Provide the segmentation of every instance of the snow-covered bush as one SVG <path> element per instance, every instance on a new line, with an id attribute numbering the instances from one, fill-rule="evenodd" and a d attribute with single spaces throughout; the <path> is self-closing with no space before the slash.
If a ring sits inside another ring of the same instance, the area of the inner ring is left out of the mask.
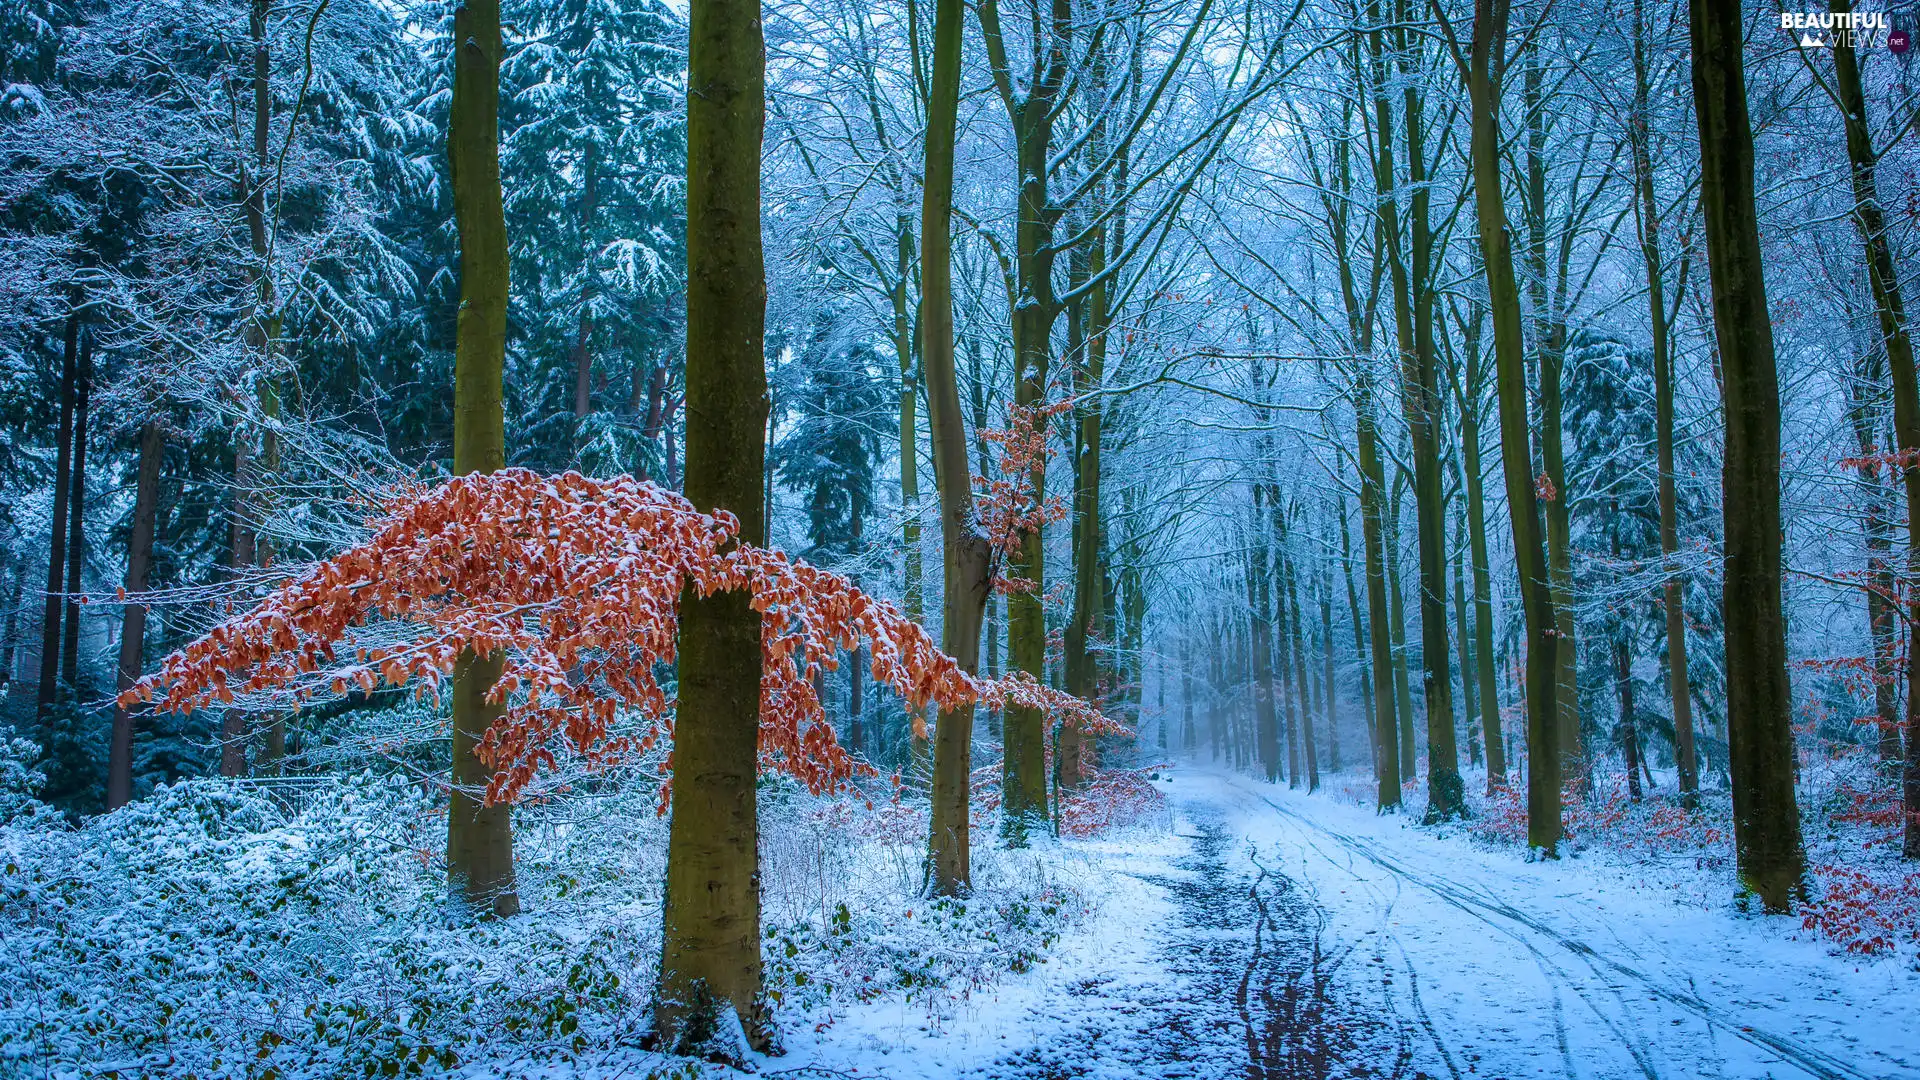
<path id="1" fill-rule="evenodd" d="M 806 1009 L 825 1007 L 838 995 L 865 1000 L 891 995 L 926 1006 L 931 1015 L 1010 974 L 1024 973 L 1041 961 L 1078 909 L 1079 897 L 1049 890 L 1036 896 L 996 892 L 991 894 L 917 901 L 893 910 L 870 908 L 857 913 L 845 902 L 837 904 L 827 920 L 805 919 L 768 927 L 765 954 L 769 991 L 776 1002 Z"/>
<path id="2" fill-rule="evenodd" d="M 48 824 L 3 830 L 6 857 L 0 884 L 8 949 L 0 961 L 0 1053 L 7 1060 L 145 1075 L 394 1075 L 451 1066 L 489 1043 L 567 1051 L 604 1039 L 629 998 L 630 966 L 656 930 L 624 927 L 604 909 L 555 905 L 552 913 L 463 931 L 443 929 L 441 871 L 430 852 L 444 823 L 415 787 L 365 776 L 340 782 L 289 819 L 267 791 L 212 779 L 179 783 L 75 831 Z M 536 872 L 536 888 L 555 889 Z"/>
<path id="3" fill-rule="evenodd" d="M 1851 748 L 1835 754 L 1803 757 L 1800 788 L 1810 868 L 1809 896 L 1799 909 L 1803 928 L 1839 950 L 1856 956 L 1903 955 L 1920 961 L 1920 876 L 1900 856 L 1903 821 L 1897 768 L 1886 768 L 1870 750 Z"/>
<path id="4" fill-rule="evenodd" d="M 770 799 L 763 788 L 763 835 L 764 957 L 769 992 L 777 1003 L 805 1012 L 831 1007 L 837 999 L 869 1000 L 889 996 L 920 1006 L 936 1021 L 980 988 L 1032 968 L 1067 928 L 1087 912 L 1087 897 L 1065 877 L 1048 846 L 1011 851 L 983 844 L 973 849 L 971 893 L 966 900 L 924 897 L 926 813 L 916 800 L 814 799 L 787 782 Z"/>
<path id="5" fill-rule="evenodd" d="M 50 817 L 54 812 L 39 796 L 46 782 L 46 776 L 34 764 L 40 759 L 41 748 L 27 739 L 0 739 L 0 826 L 24 818 Z"/>
<path id="6" fill-rule="evenodd" d="M 0 829 L 0 1075 L 307 1078 L 430 1074 L 501 1057 L 574 1058 L 636 1047 L 646 1025 L 659 956 L 666 821 L 657 814 L 657 780 L 607 781 L 516 809 L 516 856 L 523 915 L 479 926 L 450 928 L 444 916 L 444 807 L 407 780 L 364 774 L 286 796 L 271 783 L 187 780 L 74 830 L 58 815 L 20 815 Z M 786 1016 L 857 999 L 891 996 L 939 1011 L 982 985 L 1032 966 L 1086 906 L 1039 853 L 988 853 L 976 866 L 977 892 L 965 903 L 916 900 L 923 836 L 900 845 L 862 799 L 825 800 L 782 780 L 763 791 L 768 987 Z M 30 784 L 14 756 L 0 761 L 0 783 Z"/>
<path id="7" fill-rule="evenodd" d="M 1820 865 L 1813 867 L 1810 898 L 1800 908 L 1803 929 L 1811 931 L 1850 954 L 1875 955 L 1920 946 L 1920 874 L 1883 866 L 1864 869 L 1839 865 Z"/>

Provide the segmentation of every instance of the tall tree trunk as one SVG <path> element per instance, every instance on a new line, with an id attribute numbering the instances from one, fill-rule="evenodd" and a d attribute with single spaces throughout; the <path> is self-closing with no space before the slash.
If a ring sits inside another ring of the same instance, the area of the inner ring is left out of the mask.
<path id="1" fill-rule="evenodd" d="M 65 322 L 60 393 L 61 397 L 53 497 L 53 513 L 49 536 L 49 560 L 45 594 L 37 695 L 37 716 L 43 726 L 59 696 L 62 629 L 67 558 L 68 504 L 71 482 L 75 395 L 79 368 L 78 352 L 82 318 L 79 309 L 78 289 L 69 294 L 73 308 Z"/>
<path id="2" fill-rule="evenodd" d="M 1253 675 L 1253 627 L 1250 615 L 1236 626 L 1233 673 L 1237 682 L 1255 694 L 1253 700 L 1238 694 L 1236 705 L 1231 711 L 1233 764 L 1236 771 L 1245 770 L 1255 759 L 1254 746 L 1258 721 L 1257 702 L 1258 688 Z"/>
<path id="3" fill-rule="evenodd" d="M 1354 565 L 1344 495 L 1339 509 L 1343 570 L 1354 638 L 1356 669 L 1362 694 L 1362 714 L 1368 736 L 1370 758 L 1377 781 L 1383 766 L 1376 710 L 1373 673 L 1378 670 L 1378 657 L 1369 653 L 1373 641 L 1368 618 L 1363 617 L 1354 578 Z M 1363 469 L 1363 534 L 1364 530 L 1364 473 Z M 1369 615 L 1371 611 L 1371 588 L 1369 584 Z M 1393 790 L 1399 790 L 1396 782 Z"/>
<path id="4" fill-rule="evenodd" d="M 454 73 L 449 115 L 448 155 L 460 249 L 461 299 L 456 330 L 453 467 L 456 475 L 493 472 L 505 466 L 503 376 L 508 290 L 508 254 L 498 153 L 499 68 L 502 54 L 499 0 L 465 0 L 454 15 Z M 504 653 L 478 655 L 469 650 L 457 662 L 452 689 L 452 759 L 447 856 L 450 912 L 456 921 L 514 914 L 520 909 L 514 877 L 510 806 L 486 804 L 483 794 L 493 772 L 474 754 L 478 743 L 505 707 L 487 701 L 504 668 Z"/>
<path id="5" fill-rule="evenodd" d="M 1464 329 L 1462 348 L 1466 355 L 1464 377 L 1460 395 L 1460 428 L 1469 554 L 1472 565 L 1473 601 L 1473 634 L 1477 699 L 1482 735 L 1486 747 L 1489 794 L 1508 785 L 1508 765 L 1499 706 L 1497 669 L 1480 436 L 1481 407 L 1480 380 L 1481 373 L 1480 320 L 1477 313 Z"/>
<path id="6" fill-rule="evenodd" d="M 1450 560 L 1453 582 L 1454 631 L 1460 676 L 1462 722 L 1465 730 L 1470 765 L 1481 764 L 1480 746 L 1475 719 L 1477 715 L 1476 688 L 1472 673 L 1474 666 L 1470 645 L 1471 639 L 1468 626 L 1469 610 L 1465 582 L 1466 547 L 1464 514 L 1455 518 L 1454 558 Z"/>
<path id="7" fill-rule="evenodd" d="M 1332 566 L 1323 562 L 1319 598 L 1322 656 L 1324 668 L 1323 692 L 1328 738 L 1328 768 L 1337 773 L 1341 767 L 1337 718 L 1337 692 L 1335 653 L 1332 624 L 1333 588 L 1331 578 Z"/>
<path id="8" fill-rule="evenodd" d="M 1887 492 L 1878 459 L 1881 452 L 1870 398 L 1883 381 L 1879 350 L 1874 348 L 1861 357 L 1849 394 L 1849 416 L 1855 430 L 1861 461 L 1858 471 L 1863 495 L 1863 532 L 1867 551 L 1865 597 L 1870 638 L 1878 753 L 1882 770 L 1897 776 L 1902 768 L 1901 724 L 1897 701 L 1895 609 L 1896 584 L 1892 567 L 1892 544 Z"/>
<path id="9" fill-rule="evenodd" d="M 1221 757 L 1226 738 L 1224 655 L 1227 643 L 1225 634 L 1217 631 L 1213 637 L 1221 645 L 1209 651 L 1209 681 L 1208 727 L 1212 761 L 1217 763 Z"/>
<path id="10" fill-rule="evenodd" d="M 1444 425 L 1435 334 L 1434 290 L 1431 280 L 1436 259 L 1444 260 L 1444 250 L 1437 254 L 1430 218 L 1420 56 L 1424 53 L 1406 28 L 1414 16 L 1410 0 L 1401 0 L 1397 34 L 1402 70 L 1403 120 L 1407 137 L 1410 255 L 1407 267 L 1411 297 L 1412 350 L 1402 349 L 1403 388 L 1414 461 L 1422 644 L 1423 694 L 1428 740 L 1428 821 L 1446 820 L 1464 814 L 1464 790 L 1458 767 L 1447 623 L 1446 579 L 1448 562 L 1445 547 L 1446 514 L 1441 447 Z"/>
<path id="11" fill-rule="evenodd" d="M 1782 598 L 1782 525 L 1779 500 L 1780 436 L 1779 392 L 1755 203 L 1752 136 L 1746 107 L 1741 6 L 1737 0 L 1691 0 L 1692 74 L 1702 157 L 1702 197 L 1716 334 L 1724 379 L 1726 438 L 1723 471 L 1723 515 L 1725 535 L 1724 610 L 1728 723 L 1737 864 L 1741 880 L 1770 912 L 1785 912 L 1804 891 L 1805 860 L 1794 784 L 1795 760 Z"/>
<path id="12" fill-rule="evenodd" d="M 76 383 L 70 489 L 67 510 L 66 574 L 62 658 L 65 691 L 76 701 L 82 688 L 79 654 L 85 550 L 86 458 L 92 375 L 93 335 L 87 332 L 82 339 Z"/>
<path id="13" fill-rule="evenodd" d="M 1285 587 L 1286 540 L 1284 506 L 1274 478 L 1273 451 L 1270 447 L 1264 455 L 1267 461 L 1267 557 L 1263 570 L 1262 592 L 1271 594 L 1264 614 L 1267 620 L 1271 669 L 1270 685 L 1278 738 L 1284 741 L 1285 775 L 1290 787 L 1297 787 L 1302 776 L 1297 730 L 1297 715 L 1290 648 L 1290 623 Z"/>
<path id="14" fill-rule="evenodd" d="M 1051 0 L 1045 15 L 1034 9 L 1034 66 L 1024 96 L 1016 97 L 996 0 L 982 0 L 977 9 L 996 83 L 1009 112 L 1019 181 L 1013 262 L 1017 296 L 1012 315 L 1016 406 L 1038 407 L 1047 395 L 1050 361 L 1050 331 L 1061 310 L 1052 283 L 1055 254 L 1052 235 L 1060 213 L 1049 196 L 1056 111 L 1068 74 L 1067 46 L 1073 35 L 1073 0 Z M 1048 822 L 1045 720 L 1036 709 L 1006 709 L 1003 748 L 1003 831 L 1010 846 L 1024 845 L 1029 829 Z M 1037 528 L 1023 535 L 1009 561 L 1010 576 L 1033 583 L 1033 588 L 1008 597 L 1009 665 L 1043 681 L 1046 675 L 1046 627 L 1040 592 L 1045 588 L 1043 531 Z M 1029 482 L 1035 500 L 1044 499 L 1045 460 L 1037 461 Z"/>
<path id="15" fill-rule="evenodd" d="M 1024 124 L 1020 147 L 1021 172 L 1029 181 L 1021 186 L 1019 278 L 1024 298 L 1013 316 L 1017 373 L 1015 405 L 1035 408 L 1045 401 L 1049 365 L 1049 334 L 1057 308 L 1051 298 L 1051 257 L 1042 251 L 1041 221 L 1050 217 L 1043 189 L 1037 192 L 1051 139 L 1032 132 L 1051 124 L 1031 119 Z M 1035 709 L 1007 708 L 1004 721 L 1003 826 L 1010 844 L 1023 845 L 1029 828 L 1044 827 L 1048 820 L 1045 717 Z M 1046 628 L 1041 596 L 1045 584 L 1043 531 L 1036 528 L 1023 536 L 1009 561 L 1011 576 L 1034 584 L 1032 588 L 1008 596 L 1010 666 L 1043 681 L 1046 674 Z M 1044 496 L 1044 464 L 1038 464 L 1028 481 L 1036 501 Z"/>
<path id="16" fill-rule="evenodd" d="M 1531 471 L 1525 359 L 1520 306 L 1502 190 L 1499 116 L 1500 80 L 1492 65 L 1505 54 L 1509 13 L 1508 0 L 1476 0 L 1468 83 L 1472 119 L 1471 158 L 1480 245 L 1493 320 L 1502 458 L 1526 628 L 1526 704 L 1528 720 L 1528 846 L 1549 856 L 1555 855 L 1562 835 L 1560 756 L 1556 716 L 1557 632 L 1536 492 Z"/>
<path id="17" fill-rule="evenodd" d="M 1319 760 L 1313 726 L 1315 709 L 1310 692 L 1309 672 L 1305 644 L 1306 636 L 1299 597 L 1297 563 L 1289 558 L 1286 563 L 1286 586 L 1290 617 L 1291 639 L 1295 679 L 1298 691 L 1301 746 L 1306 772 L 1308 792 L 1319 790 Z"/>
<path id="18" fill-rule="evenodd" d="M 1358 454 L 1361 477 L 1361 510 L 1367 598 L 1367 624 L 1371 646 L 1374 717 L 1373 735 L 1378 809 L 1382 812 L 1396 811 L 1401 806 L 1401 780 L 1394 684 L 1394 661 L 1388 593 L 1389 586 L 1384 539 L 1384 484 L 1371 408 L 1369 376 L 1363 373 L 1361 385 L 1356 387 L 1355 406 L 1358 422 Z"/>
<path id="19" fill-rule="evenodd" d="M 991 591 L 991 549 L 977 526 L 954 346 L 951 268 L 951 211 L 964 10 L 961 0 L 936 0 L 921 228 L 922 350 L 941 514 L 944 561 L 943 645 L 968 673 L 978 673 L 982 623 Z M 937 895 L 963 895 L 970 887 L 969 792 L 973 706 L 939 712 L 936 729 L 929 887 Z"/>
<path id="20" fill-rule="evenodd" d="M 974 433 L 974 447 L 977 475 L 982 478 L 992 475 L 992 465 L 985 433 L 989 425 L 988 419 L 986 378 L 983 374 L 979 335 L 968 337 L 969 355 L 969 386 Z M 999 613 L 1001 604 L 990 588 L 985 600 L 984 627 L 985 670 L 988 677 L 997 679 L 1000 675 L 1001 640 L 1003 623 Z M 987 720 L 989 737 L 998 743 L 1002 735 L 1000 711 L 988 709 Z"/>
<path id="21" fill-rule="evenodd" d="M 1570 501 L 1564 464 L 1562 403 L 1566 332 L 1564 317 L 1548 284 L 1546 125 L 1543 70 L 1536 46 L 1529 51 L 1523 77 L 1527 140 L 1525 189 L 1529 238 L 1526 258 L 1534 328 L 1533 342 L 1537 361 L 1539 454 L 1546 493 L 1542 500 L 1558 647 L 1556 651 L 1556 710 L 1563 781 L 1590 782 L 1579 712 L 1576 631 L 1572 595 Z"/>
<path id="22" fill-rule="evenodd" d="M 1393 683 L 1397 718 L 1397 755 L 1399 776 L 1403 785 L 1412 778 L 1418 767 L 1414 717 L 1411 695 L 1404 598 L 1399 541 L 1401 517 L 1396 475 L 1395 495 L 1388 504 L 1390 509 L 1384 534 Z"/>
<path id="23" fill-rule="evenodd" d="M 774 1035 L 762 987 L 756 786 L 759 736 L 762 619 L 743 592 L 702 596 L 691 586 L 682 593 L 679 646 L 680 696 L 676 731 L 661 976 L 653 1016 L 660 1048 L 732 1056 L 738 1049 L 725 1036 L 736 1020 L 754 1049 L 772 1049 Z M 769 403 L 764 364 L 765 277 L 762 245 L 760 169 L 765 105 L 765 55 L 758 0 L 694 0 L 691 10 L 688 112 L 686 403 L 687 407 L 686 496 L 700 511 L 730 510 L 739 518 L 743 543 L 763 544 L 767 535 L 761 500 Z M 718 1034 L 708 1046 L 699 1045 L 709 1031 Z"/>
<path id="24" fill-rule="evenodd" d="M 1631 801 L 1639 802 L 1642 797 L 1640 770 L 1641 754 L 1637 729 L 1632 672 L 1632 651 L 1628 632 L 1623 628 L 1614 645 L 1617 687 L 1620 713 L 1620 733 Z"/>
<path id="25" fill-rule="evenodd" d="M 1444 502 L 1440 472 L 1439 431 L 1441 422 L 1432 325 L 1432 291 L 1425 285 L 1432 257 L 1418 65 L 1410 56 L 1404 25 L 1410 14 L 1404 1 L 1398 7 L 1395 47 L 1403 83 L 1403 117 L 1407 139 L 1410 252 L 1403 252 L 1402 226 L 1396 203 L 1398 184 L 1394 154 L 1390 88 L 1380 4 L 1370 4 L 1373 27 L 1369 35 L 1373 64 L 1376 161 L 1375 172 L 1377 232 L 1392 288 L 1403 407 L 1412 445 L 1422 638 L 1422 686 L 1429 733 L 1429 820 L 1447 819 L 1460 813 L 1461 803 L 1454 739 L 1445 609 Z M 1400 771 L 1403 779 L 1417 767 L 1404 647 L 1396 647 L 1395 685 L 1401 716 Z M 1397 514 L 1387 540 L 1396 631 L 1404 626 L 1397 581 Z"/>
<path id="26" fill-rule="evenodd" d="M 1648 290 L 1654 366 L 1660 540 L 1663 562 L 1663 601 L 1668 652 L 1667 677 L 1675 734 L 1676 765 L 1682 801 L 1690 807 L 1697 803 L 1698 771 L 1685 635 L 1684 586 L 1676 560 L 1678 549 L 1678 517 L 1675 462 L 1675 383 L 1671 336 L 1672 320 L 1668 314 L 1659 207 L 1655 192 L 1651 148 L 1650 61 L 1644 0 L 1635 0 L 1633 51 L 1635 74 L 1635 100 L 1629 140 L 1636 181 L 1636 204 Z"/>
<path id="27" fill-rule="evenodd" d="M 894 342 L 899 364 L 900 385 L 898 394 L 899 452 L 903 520 L 904 594 L 905 615 L 915 623 L 926 624 L 918 456 L 918 387 L 921 373 L 916 369 L 917 347 L 914 338 L 909 300 L 911 285 L 912 247 L 909 223 L 904 213 L 896 216 L 896 280 L 892 292 Z M 930 768 L 931 746 L 924 708 L 911 706 L 907 711 L 911 772 L 917 778 Z"/>
<path id="28" fill-rule="evenodd" d="M 144 655 L 144 636 L 147 610 L 139 595 L 147 589 L 159 497 L 160 474 L 165 452 L 165 435 L 159 419 L 149 419 L 141 429 L 134 509 L 128 549 L 128 567 L 124 585 L 125 599 L 117 671 L 116 694 L 128 691 L 139 677 Z M 110 743 L 106 803 L 109 811 L 127 803 L 131 797 L 132 750 L 134 725 L 130 709 L 116 703 Z"/>
<path id="29" fill-rule="evenodd" d="M 1920 492 L 1920 407 L 1920 387 L 1917 383 L 1913 347 L 1905 316 L 1903 296 L 1875 180 L 1876 154 L 1867 117 L 1858 59 L 1844 35 L 1836 35 L 1834 54 L 1836 90 L 1842 110 L 1852 174 L 1854 218 L 1864 242 L 1864 254 L 1891 376 L 1895 435 L 1903 457 L 1901 468 L 1909 510 L 1908 573 L 1920 572 Z M 1907 677 L 1909 687 L 1907 752 L 1902 786 L 1904 811 L 1903 857 L 1920 860 L 1920 740 L 1912 734 L 1920 728 L 1920 696 L 1911 689 L 1920 685 L 1920 651 L 1909 647 Z M 1909 628 L 1920 623 L 1920 594 L 1909 600 Z M 1851 12 L 1849 0 L 1832 0 L 1831 9 L 1837 15 Z"/>
<path id="30" fill-rule="evenodd" d="M 1164 660 L 1159 666 L 1159 675 L 1156 681 L 1156 711 L 1158 719 L 1156 725 L 1156 740 L 1158 749 L 1164 753 L 1169 747 L 1170 740 L 1168 735 L 1169 719 L 1166 709 L 1166 689 L 1169 677 Z"/>
<path id="31" fill-rule="evenodd" d="M 1123 653 L 1128 659 L 1130 676 L 1127 693 L 1129 704 L 1127 720 L 1138 730 L 1142 713 L 1145 673 L 1144 631 L 1148 597 L 1142 569 L 1145 557 L 1137 539 L 1131 537 L 1123 549 L 1123 568 L 1120 582 L 1124 587 L 1125 603 L 1122 610 L 1124 632 Z M 1126 522 L 1137 521 L 1136 493 L 1141 489 L 1135 485 L 1123 489 L 1123 506 Z M 1098 741 L 1092 743 L 1096 766 L 1098 762 Z"/>
<path id="32" fill-rule="evenodd" d="M 1354 562 L 1344 494 L 1337 509 L 1340 530 L 1342 566 L 1355 642 L 1355 656 L 1363 706 L 1362 711 L 1382 810 L 1398 807 L 1400 798 L 1397 748 L 1387 749 L 1394 741 L 1393 705 L 1390 696 L 1391 646 L 1386 634 L 1380 547 L 1381 508 L 1384 492 L 1372 398 L 1373 386 L 1370 367 L 1379 281 L 1378 259 L 1370 295 L 1364 303 L 1356 279 L 1348 221 L 1355 202 L 1352 177 L 1352 147 L 1350 139 L 1336 138 L 1332 147 L 1329 177 L 1334 190 L 1325 203 L 1347 323 L 1348 348 L 1353 357 L 1349 391 L 1355 418 L 1355 449 L 1369 615 L 1363 620 L 1354 577 Z M 1345 104 L 1342 111 L 1341 130 L 1349 128 L 1355 105 Z M 1364 79 L 1357 48 L 1352 58 L 1357 82 Z M 1385 775 L 1389 753 L 1394 757 L 1392 779 Z"/>
<path id="33" fill-rule="evenodd" d="M 1182 685 L 1182 727 L 1180 743 L 1183 751 L 1191 756 L 1197 749 L 1197 736 L 1194 703 L 1194 682 L 1192 674 L 1192 660 L 1190 652 L 1190 639 L 1184 634 L 1181 639 L 1180 666 Z"/>
<path id="34" fill-rule="evenodd" d="M 1290 789 L 1299 787 L 1304 778 L 1304 748 L 1300 729 L 1303 723 L 1311 725 L 1306 712 L 1306 686 L 1297 676 L 1297 626 L 1287 604 L 1286 587 L 1289 576 L 1284 549 L 1276 549 L 1273 575 L 1274 633 L 1276 676 L 1276 700 L 1279 706 L 1285 745 L 1286 775 Z"/>
<path id="35" fill-rule="evenodd" d="M 1103 626 L 1105 568 L 1101 555 L 1104 550 L 1101 508 L 1101 449 L 1104 406 L 1098 390 L 1104 377 L 1104 287 L 1097 287 L 1069 308 L 1069 340 L 1074 343 L 1080 367 L 1077 394 L 1082 400 L 1075 408 L 1073 523 L 1074 601 L 1063 636 L 1063 670 L 1067 692 L 1098 704 L 1098 667 L 1089 643 L 1113 634 L 1112 626 Z M 1076 787 L 1084 775 L 1088 764 L 1082 747 L 1089 737 L 1071 727 L 1061 729 L 1057 750 L 1062 786 Z M 1090 240 L 1072 254 L 1074 288 L 1105 269 L 1105 232 L 1096 228 Z"/>
<path id="36" fill-rule="evenodd" d="M 1009 844 L 1023 845 L 1029 828 L 1043 828 L 1048 820 L 1045 717 L 1035 709 L 1012 707 L 1004 711 L 1003 824 Z M 1013 593 L 1007 599 L 1009 630 L 1009 666 L 1042 680 L 1045 676 L 1046 628 L 1040 593 L 1044 585 L 1043 537 L 1038 529 L 1023 536 L 1008 563 L 1011 576 L 1034 583 L 1032 590 Z M 1016 314 L 1019 366 L 1015 404 L 1030 407 L 1044 400 L 1047 357 L 1046 331 L 1049 321 L 1024 308 Z M 1037 496 L 1043 493 L 1044 475 L 1039 467 L 1030 481 Z"/>
<path id="37" fill-rule="evenodd" d="M 1632 670 L 1633 652 L 1633 629 L 1630 620 L 1623 614 L 1616 618 L 1612 645 L 1619 713 L 1618 733 L 1621 743 L 1631 802 L 1638 802 L 1643 798 L 1640 773 L 1642 758 L 1638 731 Z M 1620 561 L 1621 553 L 1618 529 L 1610 529 L 1610 553 L 1617 565 Z M 1620 509 L 1617 500 L 1610 504 L 1610 518 L 1619 519 Z"/>
<path id="38" fill-rule="evenodd" d="M 1257 760 L 1268 782 L 1275 783 L 1280 779 L 1280 748 L 1272 663 L 1273 641 L 1270 564 L 1264 511 L 1265 491 L 1261 485 L 1252 485 L 1254 534 L 1258 538 L 1250 546 L 1246 572 L 1249 613 L 1249 656 L 1254 694 L 1254 708 Z"/>

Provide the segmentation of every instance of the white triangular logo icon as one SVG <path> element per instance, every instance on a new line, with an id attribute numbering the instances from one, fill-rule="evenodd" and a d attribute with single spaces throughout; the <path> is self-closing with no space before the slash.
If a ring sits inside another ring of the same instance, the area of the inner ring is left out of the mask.
<path id="1" fill-rule="evenodd" d="M 1823 46 L 1823 41 L 1804 31 L 1799 45 L 1803 48 L 1818 48 Z"/>

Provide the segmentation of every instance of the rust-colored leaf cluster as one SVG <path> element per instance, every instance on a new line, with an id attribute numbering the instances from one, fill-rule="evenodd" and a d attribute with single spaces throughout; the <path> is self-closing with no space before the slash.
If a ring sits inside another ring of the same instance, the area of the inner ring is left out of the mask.
<path id="1" fill-rule="evenodd" d="M 738 541 L 738 521 L 728 513 L 702 514 L 678 493 L 629 477 L 602 479 L 511 470 L 401 488 L 374 520 L 374 537 L 284 584 L 275 595 L 174 654 L 120 698 L 178 711 L 233 704 L 237 695 L 275 695 L 293 703 L 386 685 L 436 694 L 464 655 L 502 653 L 506 666 L 489 699 L 506 707 L 477 751 L 496 772 L 487 799 L 511 802 L 564 752 L 598 768 L 649 748 L 670 728 L 671 704 L 656 669 L 675 660 L 679 601 L 684 587 L 703 594 L 745 589 L 762 617 L 761 762 L 822 792 L 871 769 L 838 745 L 812 683 L 812 674 L 863 642 L 870 650 L 872 675 L 913 705 L 1029 707 L 1094 730 L 1109 724 L 1089 705 L 1019 673 L 996 681 L 969 675 L 918 625 L 838 575 Z M 371 646 L 361 629 L 380 623 L 401 624 L 409 635 Z M 641 720 L 637 736 L 613 733 L 623 711 Z"/>
<path id="2" fill-rule="evenodd" d="M 1066 502 L 1058 496 L 1041 497 L 1048 458 L 1048 423 L 1073 408 L 1071 399 L 1047 403 L 1012 406 L 1008 428 L 981 430 L 980 439 L 999 447 L 998 478 L 974 477 L 980 488 L 977 511 L 982 526 L 995 551 L 1002 557 L 1012 556 L 1027 535 L 1067 516 Z M 993 583 L 995 590 L 1008 595 L 1035 591 L 1037 584 L 1026 579 L 996 574 Z"/>

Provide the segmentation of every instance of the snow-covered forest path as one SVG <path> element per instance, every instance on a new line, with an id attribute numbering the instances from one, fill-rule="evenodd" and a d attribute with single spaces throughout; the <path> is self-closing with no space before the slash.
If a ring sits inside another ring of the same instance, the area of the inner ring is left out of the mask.
<path id="1" fill-rule="evenodd" d="M 1004 1078 L 1131 1077 L 1322 1077 L 1819 1078 L 1835 1080 L 1920 1076 L 1920 976 L 1893 962 L 1856 963 L 1720 902 L 1692 900 L 1653 869 L 1607 865 L 1587 857 L 1540 865 L 1338 802 L 1236 777 L 1184 771 L 1166 786 L 1175 808 L 1173 844 L 1116 849 L 1093 856 L 1092 876 L 1107 892 L 1096 922 L 1026 981 L 993 991 L 939 1031 L 901 1017 L 889 1030 L 863 1017 L 800 1052 L 801 1061 L 864 1075 Z"/>
<path id="2" fill-rule="evenodd" d="M 1892 963 L 1857 965 L 1812 942 L 1787 940 L 1786 928 L 1715 907 L 1683 903 L 1655 869 L 1595 865 L 1589 860 L 1525 865 L 1508 852 L 1479 849 L 1462 837 L 1439 837 L 1331 800 L 1271 788 L 1241 778 L 1194 777 L 1178 801 L 1186 814 L 1224 812 L 1267 876 L 1281 876 L 1311 899 L 1324 922 L 1323 945 L 1346 959 L 1331 996 L 1372 1007 L 1407 1056 L 1395 1062 L 1380 1054 L 1342 1063 L 1349 1071 L 1280 1071 L 1248 1075 L 1364 1075 L 1634 1077 L 1770 1077 L 1866 1078 L 1920 1075 L 1915 1045 L 1914 975 Z"/>

